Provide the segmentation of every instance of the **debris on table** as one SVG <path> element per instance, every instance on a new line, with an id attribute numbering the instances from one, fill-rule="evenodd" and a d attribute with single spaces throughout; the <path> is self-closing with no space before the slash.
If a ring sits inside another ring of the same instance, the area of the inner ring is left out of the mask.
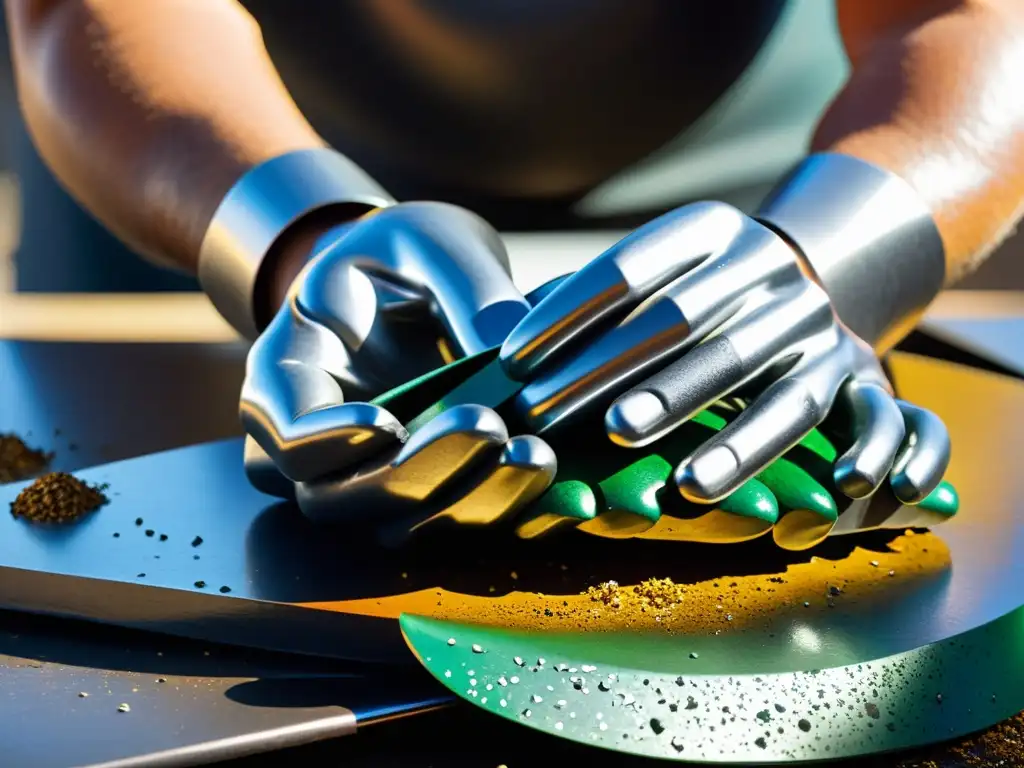
<path id="1" fill-rule="evenodd" d="M 50 523 L 63 524 L 75 522 L 105 504 L 109 501 L 105 494 L 106 486 L 91 486 L 67 473 L 53 472 L 44 475 L 22 490 L 11 505 L 11 514 L 17 518 L 21 518 L 34 523 Z"/>
<path id="2" fill-rule="evenodd" d="M 0 434 L 0 484 L 22 481 L 33 477 L 46 469 L 52 460 L 54 454 L 29 447 L 22 439 L 12 434 Z"/>
<path id="3" fill-rule="evenodd" d="M 1024 765 L 1024 715 L 1018 715 L 984 732 L 961 741 L 926 749 L 921 753 L 900 761 L 897 768 L 987 768 L 998 766 L 1005 768 Z"/>

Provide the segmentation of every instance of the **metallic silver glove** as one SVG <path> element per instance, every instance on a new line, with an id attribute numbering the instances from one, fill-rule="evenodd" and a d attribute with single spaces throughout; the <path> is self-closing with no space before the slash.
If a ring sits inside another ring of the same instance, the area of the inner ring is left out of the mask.
<path id="1" fill-rule="evenodd" d="M 810 158 L 766 203 L 761 214 L 770 227 L 722 203 L 700 203 L 676 209 L 634 232 L 560 285 L 518 325 L 503 344 L 501 358 L 509 376 L 528 382 L 516 399 L 520 414 L 539 435 L 563 423 L 577 412 L 605 406 L 608 436 L 621 446 L 640 447 L 654 442 L 714 402 L 743 389 L 760 393 L 740 416 L 679 464 L 674 477 L 682 495 L 695 502 L 713 502 L 724 498 L 822 423 L 837 404 L 845 419 L 849 448 L 834 465 L 837 486 L 853 499 L 871 494 L 888 477 L 900 501 L 919 503 L 940 483 L 949 461 L 949 441 L 944 425 L 933 414 L 896 400 L 872 347 L 926 304 L 942 284 L 943 251 L 935 226 L 906 183 L 853 158 L 828 155 Z M 877 334 L 865 342 L 849 325 Z"/>
<path id="2" fill-rule="evenodd" d="M 535 436 L 510 437 L 503 421 L 492 409 L 470 405 L 452 408 L 422 426 L 412 436 L 392 414 L 377 405 L 347 400 L 368 398 L 407 381 L 451 359 L 496 347 L 531 307 L 511 281 L 506 254 L 498 234 L 480 218 L 460 208 L 440 203 L 406 203 L 391 206 L 322 238 L 310 263 L 296 279 L 288 300 L 250 350 L 241 400 L 241 418 L 250 439 L 246 449 L 246 466 L 253 484 L 266 492 L 287 497 L 292 490 L 305 515 L 320 521 L 385 519 L 388 514 L 435 509 L 465 522 L 489 523 L 516 510 L 542 493 L 555 477 L 556 459 L 548 445 Z"/>

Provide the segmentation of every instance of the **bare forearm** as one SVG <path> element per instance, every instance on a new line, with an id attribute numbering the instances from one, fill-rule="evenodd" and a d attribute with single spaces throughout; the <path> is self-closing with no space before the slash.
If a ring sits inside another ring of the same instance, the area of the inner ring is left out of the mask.
<path id="1" fill-rule="evenodd" d="M 254 21 L 234 0 L 6 0 L 19 98 L 28 128 L 42 156 L 73 195 L 118 236 L 142 254 L 194 273 L 199 246 L 215 209 L 231 185 L 251 166 L 284 152 L 323 145 L 287 93 L 269 59 Z"/>
<path id="2" fill-rule="evenodd" d="M 851 78 L 823 119 L 814 138 L 814 149 L 844 152 L 887 168 L 909 181 L 930 206 L 943 238 L 947 257 L 947 284 L 956 281 L 984 259 L 1014 227 L 1024 211 L 1024 99 L 1021 95 L 1020 74 L 1024 66 L 1024 5 L 1017 0 L 876 0 L 838 0 L 839 24 L 853 68 Z"/>

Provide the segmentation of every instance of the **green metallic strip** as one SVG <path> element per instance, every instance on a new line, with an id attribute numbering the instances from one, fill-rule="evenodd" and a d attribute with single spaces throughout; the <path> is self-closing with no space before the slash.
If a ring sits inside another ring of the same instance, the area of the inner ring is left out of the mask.
<path id="1" fill-rule="evenodd" d="M 411 434 L 416 431 L 429 421 L 441 413 L 457 405 L 476 404 L 491 408 L 497 408 L 516 395 L 524 385 L 508 378 L 498 360 L 494 360 L 478 372 L 443 396 L 432 405 L 405 425 Z"/>

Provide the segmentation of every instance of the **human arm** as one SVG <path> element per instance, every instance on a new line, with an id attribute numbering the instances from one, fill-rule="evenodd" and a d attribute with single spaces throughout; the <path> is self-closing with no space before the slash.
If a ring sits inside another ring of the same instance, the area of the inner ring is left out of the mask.
<path id="1" fill-rule="evenodd" d="M 909 182 L 931 211 L 946 247 L 946 285 L 953 284 L 982 262 L 1013 230 L 1024 211 L 1024 101 L 1020 87 L 1020 73 L 1024 67 L 1024 3 L 1014 0 L 837 0 L 839 30 L 852 67 L 851 76 L 818 125 L 812 144 L 812 150 L 842 152 L 890 170 Z"/>
<path id="2" fill-rule="evenodd" d="M 145 257 L 195 275 L 202 240 L 219 203 L 241 175 L 258 164 L 287 152 L 325 146 L 288 94 L 268 56 L 257 24 L 236 0 L 148 0 L 144 3 L 119 0 L 7 0 L 6 6 L 18 95 L 28 130 L 42 157 L 72 195 L 115 234 Z M 316 232 L 298 230 L 280 251 L 293 262 L 273 277 L 269 313 L 279 305 Z"/>
<path id="3" fill-rule="evenodd" d="M 478 314 L 525 313 L 527 304 L 510 280 L 506 255 L 496 234 L 474 215 L 445 205 L 429 208 L 440 235 L 424 234 L 415 222 L 423 207 L 399 206 L 352 162 L 329 150 L 292 101 L 272 64 L 255 21 L 235 0 L 6 0 L 19 98 L 29 131 L 42 156 L 64 186 L 111 231 L 145 257 L 199 276 L 209 297 L 240 332 L 254 338 L 240 404 L 242 422 L 248 432 L 247 455 L 263 466 L 269 452 L 288 483 L 302 482 L 306 511 L 342 493 L 372 495 L 400 485 L 395 497 L 427 503 L 442 486 L 451 495 L 486 492 L 488 477 L 519 473 L 525 498 L 542 491 L 553 473 L 551 452 L 536 437 L 510 437 L 500 419 L 488 409 L 464 408 L 428 425 L 409 443 L 402 425 L 383 409 L 358 401 L 437 365 L 430 322 L 415 325 L 424 332 L 409 339 L 408 324 L 379 317 L 378 295 L 396 293 L 409 312 L 411 303 L 449 327 L 451 348 L 474 352 L 502 322 L 474 324 Z M 336 248 L 347 224 L 384 206 L 388 214 L 359 228 L 350 240 L 373 251 Z M 354 462 L 360 463 L 362 483 L 343 490 L 318 481 Z M 453 468 L 471 466 L 483 476 L 452 489 Z M 407 234 L 400 254 L 392 248 L 388 232 L 401 228 Z M 417 475 L 415 484 L 401 480 L 409 471 Z M 511 493 L 504 504 L 524 503 Z M 439 450 L 448 461 L 430 460 Z"/>

